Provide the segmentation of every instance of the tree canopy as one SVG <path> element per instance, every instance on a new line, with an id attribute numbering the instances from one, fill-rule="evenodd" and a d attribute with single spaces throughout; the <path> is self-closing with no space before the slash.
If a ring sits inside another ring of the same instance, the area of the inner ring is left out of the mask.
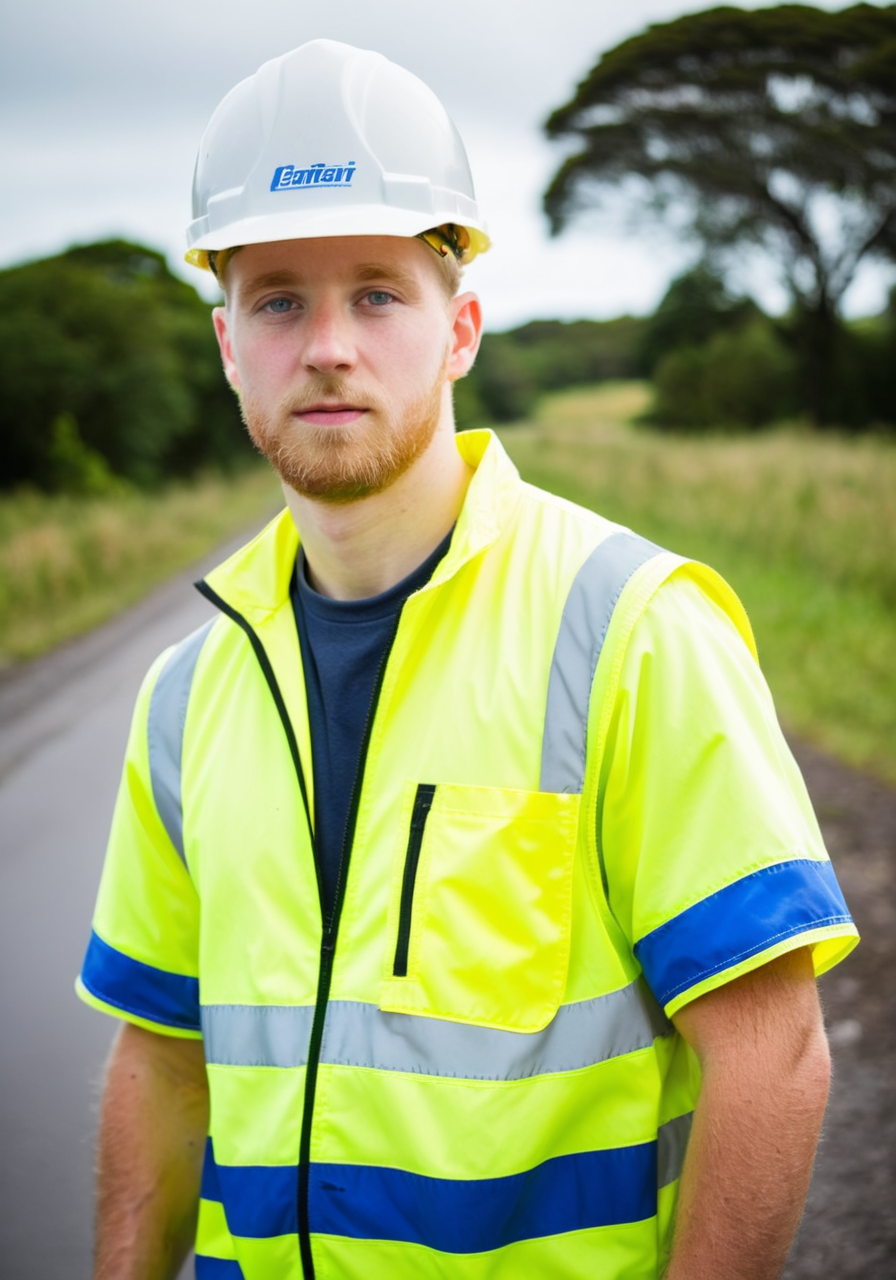
<path id="1" fill-rule="evenodd" d="M 550 115 L 545 128 L 553 139 L 575 138 L 579 147 L 563 161 L 545 193 L 544 204 L 554 233 L 608 192 L 623 188 L 660 215 L 672 212 L 711 255 L 755 245 L 776 261 L 793 302 L 794 320 L 790 337 L 802 361 L 805 407 L 823 418 L 840 303 L 862 259 L 896 260 L 896 8 L 860 4 L 834 13 L 795 4 L 750 11 L 725 6 L 652 26 L 602 56 L 568 102 Z"/>
<path id="2" fill-rule="evenodd" d="M 250 453 L 232 396 L 223 378 L 208 306 L 189 285 L 171 275 L 160 253 L 126 241 L 110 241 L 71 249 L 58 256 L 0 271 L 0 488 L 28 482 L 42 488 L 77 487 L 78 477 L 94 487 L 110 474 L 142 485 L 190 472 L 207 463 L 225 464 L 240 453 Z"/>

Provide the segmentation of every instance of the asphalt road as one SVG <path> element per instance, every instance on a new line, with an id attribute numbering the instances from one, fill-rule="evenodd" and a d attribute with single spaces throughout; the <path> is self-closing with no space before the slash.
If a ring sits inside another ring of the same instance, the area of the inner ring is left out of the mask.
<path id="1" fill-rule="evenodd" d="M 0 1277 L 4 1280 L 89 1280 L 91 1259 L 93 1143 L 101 1072 L 116 1023 L 79 1002 L 72 987 L 83 957 L 134 698 L 143 674 L 156 654 L 208 618 L 212 608 L 189 585 L 210 563 L 180 576 L 113 622 L 25 667 L 0 673 L 0 1198 Z"/>
<path id="2" fill-rule="evenodd" d="M 88 1280 L 90 1273 L 93 1145 L 99 1084 L 114 1025 L 76 1000 L 72 987 L 84 951 L 133 700 L 144 670 L 159 651 L 207 618 L 210 608 L 188 584 L 204 567 L 198 566 L 102 629 L 22 669 L 0 674 L 0 1261 L 1 1280 Z M 863 944 L 850 960 L 822 983 L 834 1051 L 835 1083 L 809 1204 L 784 1280 L 814 1280 L 819 1277 L 891 1280 L 896 1274 L 896 1036 L 892 993 L 896 985 L 896 793 L 813 752 L 797 748 L 839 875 L 863 935 Z"/>

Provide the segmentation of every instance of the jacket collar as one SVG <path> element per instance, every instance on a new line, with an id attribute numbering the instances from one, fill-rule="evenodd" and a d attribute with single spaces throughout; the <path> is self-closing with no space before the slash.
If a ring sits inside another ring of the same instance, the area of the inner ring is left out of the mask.
<path id="1" fill-rule="evenodd" d="M 509 519 L 520 497 L 522 484 L 516 468 L 493 432 L 483 429 L 459 433 L 456 438 L 457 447 L 465 462 L 475 468 L 456 526 L 449 551 L 439 565 L 429 585 L 436 586 L 450 578 L 465 563 L 494 542 Z M 288 510 L 284 510 L 251 541 L 207 575 L 206 581 L 213 591 L 252 623 L 259 624 L 289 599 L 292 574 L 299 545 L 298 533 Z"/>

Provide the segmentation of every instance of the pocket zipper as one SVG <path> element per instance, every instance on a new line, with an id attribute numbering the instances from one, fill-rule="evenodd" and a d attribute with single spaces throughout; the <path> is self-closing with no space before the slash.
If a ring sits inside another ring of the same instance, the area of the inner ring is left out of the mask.
<path id="1" fill-rule="evenodd" d="M 435 784 L 419 783 L 416 791 L 412 813 L 402 883 L 397 940 L 393 966 L 393 976 L 406 978 L 408 967 L 408 956 L 414 891 L 418 864 L 426 822 L 433 802 L 436 788 Z"/>

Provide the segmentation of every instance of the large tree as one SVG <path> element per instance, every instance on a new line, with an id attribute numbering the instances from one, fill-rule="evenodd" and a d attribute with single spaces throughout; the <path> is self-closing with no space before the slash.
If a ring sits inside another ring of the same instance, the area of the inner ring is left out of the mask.
<path id="1" fill-rule="evenodd" d="M 603 55 L 567 103 L 550 115 L 545 128 L 552 139 L 576 138 L 577 149 L 564 160 L 544 195 L 545 208 L 555 234 L 583 209 L 620 190 L 694 236 L 706 252 L 722 257 L 752 245 L 776 263 L 794 304 L 787 332 L 801 362 L 803 405 L 819 422 L 829 418 L 840 350 L 838 313 L 843 296 L 864 259 L 896 260 L 896 8 L 862 4 L 834 13 L 795 4 L 751 11 L 726 6 L 655 25 Z"/>

